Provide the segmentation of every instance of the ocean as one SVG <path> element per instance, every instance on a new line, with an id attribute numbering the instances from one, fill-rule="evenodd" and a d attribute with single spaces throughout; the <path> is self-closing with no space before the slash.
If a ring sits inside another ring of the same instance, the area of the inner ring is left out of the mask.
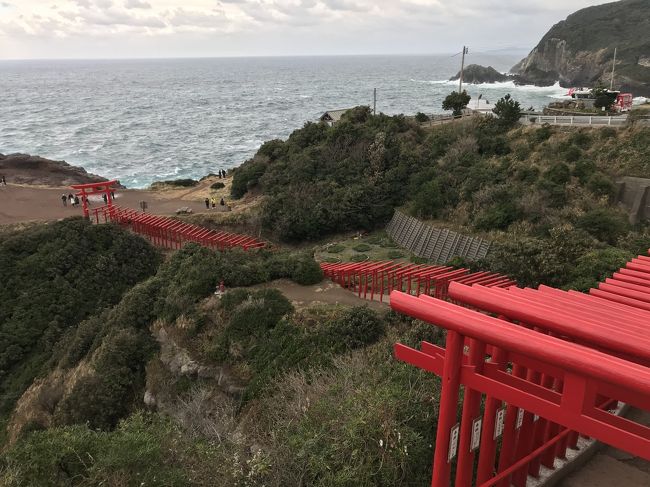
<path id="1" fill-rule="evenodd" d="M 0 61 L 0 153 L 23 152 L 82 166 L 90 172 L 119 180 L 128 187 L 141 188 L 156 180 L 201 177 L 216 170 L 236 167 L 252 156 L 263 142 L 275 138 L 284 138 L 308 121 L 315 121 L 326 110 L 373 104 L 373 87 L 378 89 L 377 110 L 389 114 L 442 113 L 441 104 L 444 97 L 458 86 L 456 82 L 445 81 L 459 70 L 459 56 L 365 56 L 130 60 Z M 528 86 L 517 87 L 511 82 L 466 86 L 474 100 L 479 94 L 492 103 L 508 92 L 524 107 L 540 108 L 555 98 L 563 97 L 567 90 L 557 86 L 543 88 Z M 504 73 L 522 56 L 504 54 L 475 54 L 468 62 L 489 65 Z"/>

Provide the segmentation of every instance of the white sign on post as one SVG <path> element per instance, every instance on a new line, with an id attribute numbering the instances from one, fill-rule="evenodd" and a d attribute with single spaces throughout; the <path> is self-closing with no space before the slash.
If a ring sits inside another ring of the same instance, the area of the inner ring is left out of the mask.
<path id="1" fill-rule="evenodd" d="M 448 463 L 452 461 L 456 457 L 458 449 L 458 445 L 460 424 L 458 423 L 452 427 L 450 431 L 450 435 L 448 455 Z"/>
<path id="2" fill-rule="evenodd" d="M 494 436 L 493 437 L 495 440 L 501 436 L 503 432 L 504 428 L 505 411 L 506 411 L 505 407 L 501 407 L 503 408 L 498 409 L 495 416 Z"/>
<path id="3" fill-rule="evenodd" d="M 472 422 L 472 431 L 470 448 L 470 452 L 477 450 L 480 444 L 481 433 L 482 427 L 482 421 L 481 417 L 476 417 Z"/>
<path id="4" fill-rule="evenodd" d="M 524 410 L 521 408 L 520 407 L 517 414 L 516 423 L 516 428 L 518 431 L 521 427 L 523 423 L 524 414 Z"/>

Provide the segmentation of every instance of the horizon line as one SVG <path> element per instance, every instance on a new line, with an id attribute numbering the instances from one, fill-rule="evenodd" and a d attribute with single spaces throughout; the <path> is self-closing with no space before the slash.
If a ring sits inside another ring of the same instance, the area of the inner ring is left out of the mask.
<path id="1" fill-rule="evenodd" d="M 297 58 L 340 57 L 371 57 L 394 56 L 398 57 L 417 56 L 454 56 L 456 53 L 448 52 L 425 52 L 421 53 L 372 53 L 320 54 L 311 54 L 245 55 L 200 56 L 161 56 L 139 57 L 99 57 L 95 58 L 87 57 L 45 57 L 23 58 L 0 58 L 0 62 L 18 62 L 41 61 L 138 61 L 161 60 L 196 60 L 219 59 L 253 59 L 276 58 Z M 473 54 L 493 54 L 501 52 L 516 51 L 526 50 L 528 48 L 514 48 L 504 48 L 480 51 L 477 51 Z"/>

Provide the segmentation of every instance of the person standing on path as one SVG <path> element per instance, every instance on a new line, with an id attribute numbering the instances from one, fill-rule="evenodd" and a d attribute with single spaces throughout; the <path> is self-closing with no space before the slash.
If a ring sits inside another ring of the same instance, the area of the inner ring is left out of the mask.
<path id="1" fill-rule="evenodd" d="M 220 201 L 220 206 L 225 206 L 225 202 L 223 196 Z"/>
<path id="2" fill-rule="evenodd" d="M 67 207 L 67 201 L 68 199 L 66 195 L 64 194 L 62 194 L 61 199 L 64 207 Z"/>
<path id="3" fill-rule="evenodd" d="M 2 185 L 6 186 L 7 185 L 6 180 L 4 175 L 1 176 L 1 181 Z"/>
<path id="4" fill-rule="evenodd" d="M 209 198 L 206 197 L 204 201 L 205 203 L 206 209 L 209 209 L 210 207 L 210 203 Z"/>
<path id="5" fill-rule="evenodd" d="M 105 193 L 102 195 L 105 206 L 108 202 L 108 198 L 106 193 Z"/>
<path id="6" fill-rule="evenodd" d="M 214 197 L 211 200 L 212 207 L 213 209 L 216 208 L 216 201 Z"/>
<path id="7" fill-rule="evenodd" d="M 69 201 L 71 206 L 74 206 L 75 202 L 74 200 L 74 196 L 70 193 L 68 196 Z"/>

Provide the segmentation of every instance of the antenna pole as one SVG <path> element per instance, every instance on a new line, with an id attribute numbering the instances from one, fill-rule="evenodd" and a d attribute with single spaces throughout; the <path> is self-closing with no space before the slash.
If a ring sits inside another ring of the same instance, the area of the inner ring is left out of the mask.
<path id="1" fill-rule="evenodd" d="M 615 70 L 616 56 L 617 52 L 617 48 L 615 46 L 614 54 L 612 70 L 610 85 L 610 91 L 614 90 L 613 89 L 614 77 Z"/>
<path id="2" fill-rule="evenodd" d="M 377 96 L 377 90 L 378 89 L 374 88 L 373 103 L 373 115 L 376 115 Z"/>
<path id="3" fill-rule="evenodd" d="M 463 46 L 462 54 L 461 67 L 459 79 L 459 94 L 462 93 L 463 76 L 464 72 L 464 64 L 465 54 L 468 53 L 468 48 L 465 46 Z"/>

